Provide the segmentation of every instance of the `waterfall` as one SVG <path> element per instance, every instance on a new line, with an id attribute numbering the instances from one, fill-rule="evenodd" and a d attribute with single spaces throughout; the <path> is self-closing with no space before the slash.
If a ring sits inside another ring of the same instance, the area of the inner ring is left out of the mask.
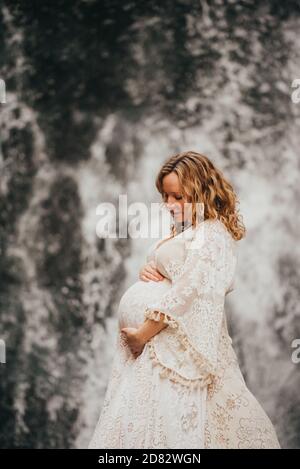
<path id="1" fill-rule="evenodd" d="M 150 239 L 101 238 L 96 235 L 97 206 L 102 203 L 118 204 L 119 194 L 127 194 L 129 202 L 160 202 L 155 185 L 155 177 L 163 161 L 178 151 L 193 150 L 206 154 L 223 171 L 237 191 L 248 235 L 240 245 L 235 288 L 227 300 L 229 327 L 246 381 L 273 421 L 283 448 L 300 447 L 299 418 L 300 367 L 291 360 L 293 339 L 300 338 L 299 315 L 299 255 L 298 238 L 300 227 L 297 204 L 300 198 L 298 177 L 300 137 L 298 129 L 300 106 L 291 100 L 292 84 L 299 70 L 299 41 L 300 12 L 297 2 L 227 2 L 223 0 L 158 2 L 147 3 L 73 0 L 63 8 L 47 3 L 29 1 L 4 2 L 1 8 L 0 79 L 5 81 L 6 101 L 1 103 L 0 166 L 0 339 L 6 345 L 6 363 L 1 363 L 0 393 L 1 397 L 0 448 L 75 448 L 86 447 L 101 409 L 113 354 L 117 328 L 116 310 L 121 295 L 138 277 Z"/>

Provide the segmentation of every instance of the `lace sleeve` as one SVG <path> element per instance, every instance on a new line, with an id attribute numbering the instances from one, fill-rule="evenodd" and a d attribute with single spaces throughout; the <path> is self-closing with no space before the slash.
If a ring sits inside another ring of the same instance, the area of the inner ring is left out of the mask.
<path id="1" fill-rule="evenodd" d="M 154 259 L 154 256 L 155 248 L 158 243 L 157 239 L 155 242 L 154 242 L 147 248 L 145 258 L 145 262 L 147 263 Z"/>
<path id="2" fill-rule="evenodd" d="M 225 296 L 231 285 L 234 268 L 234 260 L 230 235 L 220 221 L 208 221 L 201 224 L 196 228 L 194 238 L 189 246 L 185 262 L 182 271 L 171 287 L 159 300 L 154 302 L 147 307 L 144 314 L 145 319 L 149 318 L 159 321 L 162 314 L 164 322 L 170 326 L 155 336 L 151 342 L 152 357 L 163 366 L 168 375 L 184 383 L 199 382 L 204 385 L 210 382 L 212 375 L 217 374 L 218 347 L 223 317 Z"/>

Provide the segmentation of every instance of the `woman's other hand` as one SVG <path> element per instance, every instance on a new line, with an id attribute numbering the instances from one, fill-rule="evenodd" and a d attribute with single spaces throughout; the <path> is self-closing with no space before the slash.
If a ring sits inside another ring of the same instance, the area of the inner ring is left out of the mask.
<path id="1" fill-rule="evenodd" d="M 129 327 L 127 327 L 120 330 L 125 335 L 127 343 L 131 351 L 135 358 L 137 358 L 142 352 L 144 348 L 146 342 L 145 341 L 137 328 Z"/>
<path id="2" fill-rule="evenodd" d="M 152 260 L 141 268 L 139 272 L 139 279 L 143 281 L 149 282 L 150 281 L 159 281 L 164 280 L 165 277 L 160 273 L 156 266 L 155 262 Z"/>

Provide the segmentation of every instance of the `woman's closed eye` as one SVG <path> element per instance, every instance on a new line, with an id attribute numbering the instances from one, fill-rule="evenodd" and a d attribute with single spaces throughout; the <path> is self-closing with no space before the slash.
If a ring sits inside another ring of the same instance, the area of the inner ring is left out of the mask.
<path id="1" fill-rule="evenodd" d="M 180 195 L 176 195 L 173 197 L 177 200 L 182 200 L 183 196 L 179 194 Z M 167 194 L 164 194 L 163 197 L 162 196 L 164 202 L 166 202 L 168 198 Z"/>

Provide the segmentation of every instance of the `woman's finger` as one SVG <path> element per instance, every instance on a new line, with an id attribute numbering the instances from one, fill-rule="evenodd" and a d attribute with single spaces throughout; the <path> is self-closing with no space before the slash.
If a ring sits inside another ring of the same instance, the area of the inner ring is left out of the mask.
<path id="1" fill-rule="evenodd" d="M 145 277 L 146 275 L 148 279 L 151 280 L 155 281 L 157 282 L 161 280 L 151 273 L 147 272 L 146 274 L 145 272 Z"/>
<path id="2" fill-rule="evenodd" d="M 160 280 L 164 278 L 157 269 L 158 268 L 154 268 L 150 266 L 146 266 L 148 267 L 145 267 L 145 271 L 154 276 L 154 277 L 159 279 Z"/>
<path id="3" fill-rule="evenodd" d="M 158 270 L 154 261 L 150 261 L 149 263 L 145 264 L 145 266 L 139 270 L 139 278 L 144 281 L 151 281 L 149 280 L 156 281 L 160 281 L 164 279 L 165 278 Z"/>
<path id="4" fill-rule="evenodd" d="M 157 270 L 156 266 L 154 266 L 150 264 L 146 264 L 144 267 L 144 270 L 146 270 L 153 273 L 153 272 L 157 272 Z"/>
<path id="5" fill-rule="evenodd" d="M 163 279 L 164 277 L 159 271 L 157 268 L 156 263 L 153 261 L 152 261 L 147 265 L 152 269 L 151 271 L 155 276 L 156 274 L 159 278 Z"/>
<path id="6" fill-rule="evenodd" d="M 144 275 L 140 275 L 140 279 L 147 282 L 150 280 L 143 274 Z"/>
<path id="7" fill-rule="evenodd" d="M 143 278 L 146 278 L 149 282 L 149 280 L 153 280 L 157 281 L 160 280 L 156 278 L 153 274 L 146 270 L 142 271 L 140 277 L 143 281 Z"/>

